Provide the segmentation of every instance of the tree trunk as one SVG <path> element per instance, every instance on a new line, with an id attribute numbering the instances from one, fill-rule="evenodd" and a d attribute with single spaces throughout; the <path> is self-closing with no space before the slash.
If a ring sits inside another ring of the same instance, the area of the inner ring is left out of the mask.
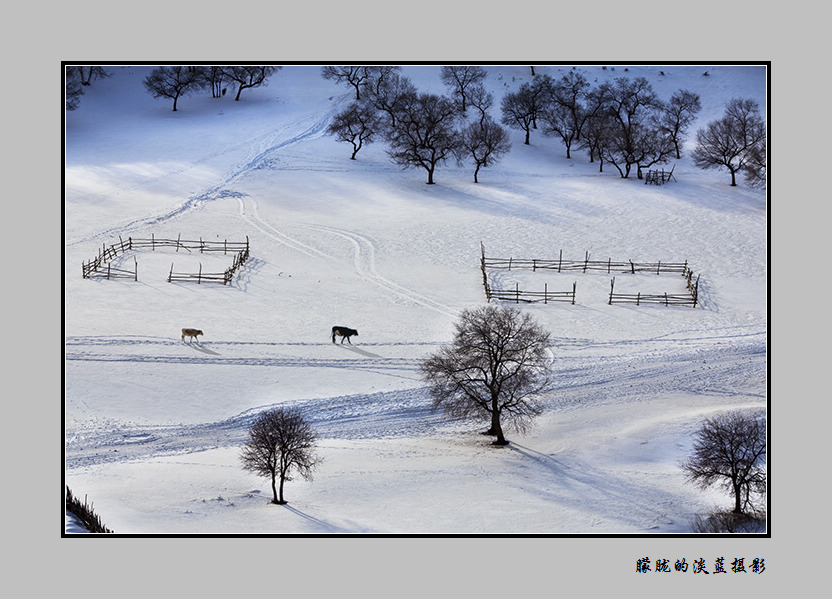
<path id="1" fill-rule="evenodd" d="M 493 444 L 496 445 L 508 445 L 509 443 L 504 436 L 500 421 L 500 414 L 495 405 L 495 407 L 491 410 L 491 426 L 487 434 L 493 435 L 497 437 Z M 492 403 L 496 404 L 496 400 Z"/>
<path id="2" fill-rule="evenodd" d="M 277 504 L 279 503 L 277 491 L 276 486 L 276 473 L 272 473 L 271 482 L 272 489 L 273 493 L 273 503 Z M 282 480 L 281 482 L 281 487 L 282 485 Z M 281 488 L 281 492 L 282 494 L 282 490 Z"/>
<path id="3" fill-rule="evenodd" d="M 476 168 L 474 174 L 474 182 L 477 183 L 478 183 L 478 172 L 480 169 L 480 165 L 481 164 L 477 163 Z"/>
<path id="4" fill-rule="evenodd" d="M 279 501 L 276 502 L 281 505 L 287 503 L 284 499 L 283 489 L 284 487 L 284 482 L 285 478 L 282 474 L 280 478 L 279 493 Z"/>

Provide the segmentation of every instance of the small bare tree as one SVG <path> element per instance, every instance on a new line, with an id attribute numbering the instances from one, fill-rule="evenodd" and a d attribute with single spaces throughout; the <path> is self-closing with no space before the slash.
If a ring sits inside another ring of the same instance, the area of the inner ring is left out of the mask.
<path id="1" fill-rule="evenodd" d="M 504 418 L 519 432 L 525 432 L 530 426 L 534 417 L 541 413 L 540 395 L 548 385 L 549 364 L 548 357 L 549 334 L 527 314 L 515 308 L 490 305 L 464 311 L 455 327 L 456 331 L 452 345 L 444 347 L 424 361 L 421 366 L 422 375 L 430 385 L 434 409 L 442 406 L 451 417 L 476 418 L 484 416 L 490 417 L 491 427 L 483 434 L 496 435 L 495 445 L 507 445 L 501 424 Z"/>
<path id="2" fill-rule="evenodd" d="M 461 142 L 458 148 L 457 160 L 460 164 L 465 160 L 469 158 L 473 159 L 475 165 L 474 182 L 478 184 L 478 176 L 480 169 L 495 164 L 506 153 L 510 151 L 511 145 L 507 131 L 487 116 L 481 121 L 471 123 L 461 131 Z"/>
<path id="3" fill-rule="evenodd" d="M 312 480 L 313 469 L 322 461 L 314 454 L 316 434 L 297 409 L 276 408 L 262 413 L 252 424 L 249 431 L 249 439 L 242 450 L 241 459 L 244 469 L 265 477 L 270 477 L 273 494 L 272 504 L 286 504 L 284 497 L 284 481 L 292 481 L 292 473 L 296 472 L 307 480 Z"/>
<path id="4" fill-rule="evenodd" d="M 192 92 L 200 87 L 199 74 L 198 72 L 185 66 L 162 66 L 153 70 L 143 81 L 145 88 L 156 98 L 165 97 L 173 100 L 173 111 L 177 111 L 177 103 L 179 98 Z"/>
<path id="5" fill-rule="evenodd" d="M 327 129 L 328 133 L 335 136 L 336 140 L 340 142 L 350 142 L 353 148 L 351 159 L 355 161 L 358 151 L 366 144 L 371 143 L 381 127 L 380 121 L 376 110 L 370 105 L 366 103 L 360 103 L 356 101 L 351 103 L 346 109 L 336 114 Z"/>
<path id="6" fill-rule="evenodd" d="M 765 493 L 766 487 L 765 459 L 766 453 L 766 431 L 764 415 L 735 411 L 720 414 L 705 420 L 694 441 L 693 455 L 682 463 L 681 467 L 686 473 L 688 481 L 702 488 L 718 485 L 733 493 L 734 499 L 733 514 L 744 514 L 749 507 L 753 508 L 751 498 L 754 493 Z"/>
<path id="7" fill-rule="evenodd" d="M 469 89 L 482 83 L 486 76 L 486 72 L 481 66 L 463 65 L 455 65 L 453 66 L 443 66 L 441 70 L 441 80 L 447 87 L 460 106 L 461 112 L 465 113 L 469 102 Z"/>

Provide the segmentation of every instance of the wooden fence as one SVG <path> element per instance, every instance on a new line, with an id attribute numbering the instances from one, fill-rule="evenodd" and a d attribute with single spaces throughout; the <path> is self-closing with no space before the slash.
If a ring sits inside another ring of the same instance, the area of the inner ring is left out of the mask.
<path id="1" fill-rule="evenodd" d="M 662 304 L 666 306 L 677 305 L 696 307 L 698 300 L 698 284 L 699 278 L 698 275 L 695 284 L 690 284 L 690 278 L 688 289 L 691 294 L 644 294 L 640 293 L 632 294 L 618 294 L 614 293 L 615 277 L 612 277 L 608 304 L 619 303 L 635 303 L 636 305 L 647 304 Z"/>
<path id="2" fill-rule="evenodd" d="M 613 261 L 609 259 L 605 261 L 590 260 L 589 252 L 586 253 L 584 260 L 564 260 L 561 249 L 558 259 L 527 259 L 505 258 L 486 258 L 483 253 L 482 259 L 484 268 L 511 270 L 553 270 L 559 272 L 604 272 L 608 274 L 615 272 L 636 274 L 637 273 L 653 273 L 657 274 L 670 273 L 684 274 L 688 269 L 687 261 L 682 263 L 676 262 L 653 262 Z"/>
<path id="3" fill-rule="evenodd" d="M 131 250 L 163 250 L 174 248 L 177 253 L 181 250 L 191 252 L 196 251 L 200 253 L 213 252 L 235 255 L 233 264 L 224 273 L 202 273 L 202 265 L 197 274 L 173 273 L 173 264 L 167 282 L 175 280 L 185 281 L 229 283 L 234 273 L 249 257 L 249 240 L 247 235 L 245 242 L 214 241 L 198 240 L 182 240 L 180 235 L 175 239 L 158 239 L 153 235 L 148 239 L 128 237 L 126 241 L 119 237 L 119 242 L 109 245 L 103 245 L 94 259 L 82 263 L 82 278 L 130 278 L 137 281 L 137 261 L 134 256 L 134 271 L 111 267 L 110 261 Z"/>
<path id="4" fill-rule="evenodd" d="M 686 279 L 687 289 L 691 295 L 647 294 L 614 294 L 614 278 L 613 276 L 608 304 L 629 302 L 638 304 L 645 303 L 662 303 L 666 305 L 689 305 L 696 307 L 698 300 L 699 275 L 694 282 L 693 273 L 686 262 L 671 262 L 639 263 L 629 260 L 625 262 L 601 261 L 592 261 L 587 251 L 584 260 L 563 260 L 563 250 L 560 250 L 558 259 L 541 259 L 487 258 L 485 254 L 484 245 L 481 241 L 481 269 L 487 301 L 494 299 L 520 302 L 529 302 L 570 301 L 575 305 L 576 291 L 576 283 L 573 283 L 573 291 L 549 292 L 547 284 L 542 292 L 521 291 L 517 283 L 514 290 L 493 290 L 488 283 L 487 269 L 524 270 L 545 270 L 561 272 L 586 272 L 625 273 L 631 274 L 642 273 L 651 273 L 659 275 L 665 273 L 681 274 Z"/>
<path id="5" fill-rule="evenodd" d="M 645 176 L 645 184 L 662 185 L 670 180 L 677 181 L 673 175 L 673 169 L 675 169 L 675 165 L 670 171 L 665 171 L 664 169 L 658 170 L 648 170 Z"/>
<path id="6" fill-rule="evenodd" d="M 100 517 L 94 512 L 92 504 L 88 504 L 86 494 L 83 503 L 75 497 L 69 487 L 66 485 L 65 510 L 76 516 L 87 530 L 92 533 L 113 533 L 113 531 L 103 525 Z"/>
<path id="7" fill-rule="evenodd" d="M 548 284 L 544 284 L 544 292 L 525 291 L 521 291 L 517 283 L 514 290 L 492 290 L 488 282 L 487 271 L 487 260 L 484 253 L 484 247 L 481 243 L 482 252 L 481 263 L 481 268 L 487 301 L 489 302 L 493 299 L 497 300 L 512 301 L 516 303 L 524 302 L 529 303 L 542 302 L 547 305 L 550 302 L 571 302 L 574 306 L 576 295 L 576 283 L 573 283 L 572 291 L 556 291 L 550 292 L 548 289 Z"/>
<path id="8" fill-rule="evenodd" d="M 231 266 L 221 273 L 203 273 L 201 262 L 199 265 L 199 269 L 198 273 L 173 273 L 174 264 L 172 262 L 170 272 L 168 278 L 168 282 L 178 281 L 203 283 L 201 282 L 213 282 L 225 284 L 229 284 L 236 270 L 245 263 L 249 255 L 248 248 L 245 248 L 236 255 Z"/>
<path id="9" fill-rule="evenodd" d="M 516 285 L 514 290 L 493 290 L 486 284 L 486 295 L 489 302 L 493 299 L 506 301 L 531 303 L 569 302 L 574 305 L 576 296 L 576 283 L 573 283 L 572 291 L 562 291 L 552 292 L 548 291 L 548 284 L 544 284 L 544 291 L 540 292 L 530 291 L 524 291 L 519 289 L 519 284 Z"/>

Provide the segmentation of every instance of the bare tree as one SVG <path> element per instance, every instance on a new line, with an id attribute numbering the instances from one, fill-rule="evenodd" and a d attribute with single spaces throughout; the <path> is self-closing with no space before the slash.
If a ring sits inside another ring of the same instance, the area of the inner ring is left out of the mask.
<path id="1" fill-rule="evenodd" d="M 604 133 L 605 143 L 601 150 L 604 159 L 618 170 L 622 178 L 628 178 L 633 166 L 637 167 L 637 178 L 642 179 L 642 168 L 660 162 L 666 162 L 673 148 L 672 143 L 667 135 L 662 134 L 656 121 L 657 116 L 663 105 L 645 77 L 634 78 L 621 77 L 610 83 L 601 84 L 605 104 L 604 110 L 609 118 L 604 120 L 608 125 L 608 131 Z"/>
<path id="2" fill-rule="evenodd" d="M 489 92 L 481 85 L 476 85 L 471 87 L 468 91 L 469 104 L 479 112 L 479 118 L 481 124 L 488 118 L 489 112 L 493 104 L 494 98 L 493 94 Z"/>
<path id="3" fill-rule="evenodd" d="M 361 101 L 361 92 L 368 84 L 372 84 L 373 80 L 384 77 L 392 72 L 400 69 L 400 66 L 378 65 L 348 65 L 338 66 L 328 65 L 321 68 L 322 78 L 335 80 L 336 82 L 351 85 L 355 91 L 355 101 Z"/>
<path id="4" fill-rule="evenodd" d="M 704 128 L 697 131 L 697 144 L 692 156 L 695 165 L 703 169 L 726 167 L 731 175 L 731 186 L 736 186 L 736 173 L 744 169 L 753 158 L 760 155 L 759 148 L 765 145 L 766 131 L 765 123 L 760 114 L 760 108 L 756 101 L 749 99 L 731 99 L 728 104 L 724 115 L 721 119 L 711 122 Z"/>
<path id="5" fill-rule="evenodd" d="M 501 422 L 506 419 L 518 432 L 524 432 L 530 427 L 534 417 L 541 413 L 540 394 L 546 389 L 549 379 L 548 347 L 550 335 L 526 313 L 511 307 L 489 305 L 464 311 L 455 327 L 453 344 L 441 348 L 421 364 L 421 373 L 430 386 L 434 409 L 441 407 L 452 417 L 475 418 L 490 417 L 491 426 L 485 434 L 497 436 L 494 445 L 507 445 Z"/>
<path id="6" fill-rule="evenodd" d="M 236 82 L 239 86 L 235 97 L 235 101 L 239 101 L 242 91 L 246 89 L 267 85 L 267 80 L 276 72 L 283 68 L 281 66 L 248 65 L 244 66 L 235 66 L 223 67 L 223 74 L 226 79 Z"/>
<path id="7" fill-rule="evenodd" d="M 481 66 L 461 65 L 455 65 L 453 66 L 443 66 L 441 70 L 441 80 L 450 90 L 453 96 L 457 101 L 460 107 L 461 112 L 465 113 L 469 102 L 469 91 L 473 86 L 480 85 L 486 76 L 486 72 Z"/>
<path id="8" fill-rule="evenodd" d="M 550 93 L 541 110 L 541 118 L 544 122 L 543 135 L 558 135 L 566 146 L 566 158 L 571 159 L 571 149 L 573 144 L 581 139 L 583 127 L 592 114 L 584 104 L 590 85 L 583 72 L 573 70 L 552 85 Z"/>
<path id="9" fill-rule="evenodd" d="M 677 159 L 681 159 L 681 145 L 688 128 L 694 120 L 696 115 L 701 109 L 701 104 L 699 95 L 687 90 L 678 90 L 664 106 L 663 112 L 659 118 L 659 125 L 662 131 L 668 135 L 674 144 Z"/>
<path id="10" fill-rule="evenodd" d="M 406 96 L 396 114 L 397 123 L 388 133 L 389 148 L 388 153 L 392 162 L 404 167 L 424 168 L 428 175 L 428 184 L 434 184 L 434 174 L 436 167 L 455 154 L 459 145 L 459 134 L 455 129 L 458 119 L 458 113 L 452 101 L 445 97 L 427 93 L 414 96 Z"/>
<path id="11" fill-rule="evenodd" d="M 79 75 L 75 69 L 68 66 L 65 70 L 65 107 L 67 111 L 73 111 L 79 106 L 81 97 L 84 93 Z"/>
<path id="12" fill-rule="evenodd" d="M 396 115 L 406 103 L 418 95 L 417 89 L 409 79 L 394 70 L 387 72 L 377 72 L 369 79 L 365 83 L 363 88 L 368 101 L 374 108 L 387 117 L 386 130 L 394 129 L 397 123 Z"/>
<path id="13" fill-rule="evenodd" d="M 200 80 L 203 86 L 211 88 L 213 98 L 219 98 L 224 95 L 225 91 L 223 84 L 225 81 L 225 74 L 222 66 L 213 65 L 205 67 L 197 67 Z"/>
<path id="14" fill-rule="evenodd" d="M 522 130 L 525 134 L 524 145 L 530 145 L 530 133 L 535 120 L 535 107 L 531 95 L 527 89 L 522 89 L 518 91 L 506 94 L 501 101 L 501 122 L 508 127 Z"/>
<path id="15" fill-rule="evenodd" d="M 284 481 L 292 481 L 292 475 L 295 471 L 307 480 L 311 480 L 313 471 L 321 461 L 314 453 L 316 437 L 312 429 L 297 409 L 277 408 L 262 413 L 252 424 L 249 430 L 249 439 L 243 448 L 241 458 L 243 468 L 258 475 L 271 478 L 273 497 L 272 503 L 279 504 L 287 503 L 284 498 Z"/>
<path id="16" fill-rule="evenodd" d="M 744 178 L 747 184 L 751 187 L 765 187 L 767 180 L 767 147 L 766 136 L 764 133 L 759 139 L 749 150 L 747 159 L 744 170 Z"/>
<path id="17" fill-rule="evenodd" d="M 90 86 L 92 81 L 98 79 L 102 79 L 110 77 L 110 73 L 106 72 L 103 67 L 95 65 L 74 65 L 66 68 L 72 70 L 77 74 L 80 84 L 84 86 Z"/>
<path id="18" fill-rule="evenodd" d="M 185 66 L 161 66 L 153 70 L 145 79 L 143 83 L 149 92 L 156 98 L 165 97 L 173 100 L 173 111 L 177 111 L 177 102 L 180 97 L 191 93 L 201 85 L 198 72 Z"/>
<path id="19" fill-rule="evenodd" d="M 696 434 L 693 446 L 693 455 L 681 464 L 688 481 L 702 488 L 716 485 L 730 491 L 734 497 L 734 513 L 743 515 L 748 507 L 753 507 L 751 499 L 754 493 L 764 493 L 766 489 L 765 459 L 766 455 L 766 430 L 764 414 L 747 414 L 736 410 L 708 418 Z"/>
<path id="20" fill-rule="evenodd" d="M 375 109 L 370 105 L 365 103 L 353 102 L 343 111 L 335 115 L 327 130 L 328 133 L 335 136 L 337 141 L 351 143 L 353 151 L 350 159 L 355 160 L 358 152 L 364 145 L 372 142 L 380 127 L 378 115 Z"/>
<path id="21" fill-rule="evenodd" d="M 508 132 L 490 118 L 486 116 L 483 120 L 470 123 L 461 133 L 461 141 L 458 154 L 458 160 L 461 164 L 464 159 L 472 158 L 475 163 L 474 182 L 478 184 L 478 174 L 480 169 L 495 164 L 501 156 L 510 151 L 511 145 Z"/>

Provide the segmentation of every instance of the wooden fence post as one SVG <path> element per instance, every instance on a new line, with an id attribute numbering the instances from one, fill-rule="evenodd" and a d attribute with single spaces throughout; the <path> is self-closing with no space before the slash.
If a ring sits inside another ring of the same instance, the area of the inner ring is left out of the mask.
<path id="1" fill-rule="evenodd" d="M 572 301 L 572 305 L 575 305 L 576 297 L 576 282 L 573 282 L 573 288 Z"/>
<path id="2" fill-rule="evenodd" d="M 519 304 L 519 298 L 520 294 L 519 289 L 519 283 L 516 283 L 516 303 Z"/>
<path id="3" fill-rule="evenodd" d="M 613 299 L 613 295 L 615 278 L 614 276 L 611 280 L 611 287 L 609 301 L 609 305 L 612 305 Z"/>
<path id="4" fill-rule="evenodd" d="M 548 283 L 545 283 L 544 286 L 544 304 L 548 304 Z"/>
<path id="5" fill-rule="evenodd" d="M 585 262 L 583 272 L 586 273 L 588 263 L 589 255 L 588 251 L 587 250 L 585 258 Z"/>
<path id="6" fill-rule="evenodd" d="M 172 280 L 172 276 L 174 264 L 172 263 L 169 275 L 168 282 L 170 283 Z"/>
<path id="7" fill-rule="evenodd" d="M 179 233 L 176 244 L 176 251 L 178 254 L 179 247 L 180 245 L 181 233 Z"/>
<path id="8" fill-rule="evenodd" d="M 199 267 L 198 280 L 198 284 L 201 284 L 201 278 L 202 266 L 200 261 Z"/>
<path id="9" fill-rule="evenodd" d="M 559 272 L 561 272 L 562 256 L 562 249 L 561 249 L 559 254 L 558 271 Z"/>
<path id="10" fill-rule="evenodd" d="M 136 281 L 138 280 L 137 275 L 137 260 L 135 256 L 134 257 L 134 281 Z"/>

